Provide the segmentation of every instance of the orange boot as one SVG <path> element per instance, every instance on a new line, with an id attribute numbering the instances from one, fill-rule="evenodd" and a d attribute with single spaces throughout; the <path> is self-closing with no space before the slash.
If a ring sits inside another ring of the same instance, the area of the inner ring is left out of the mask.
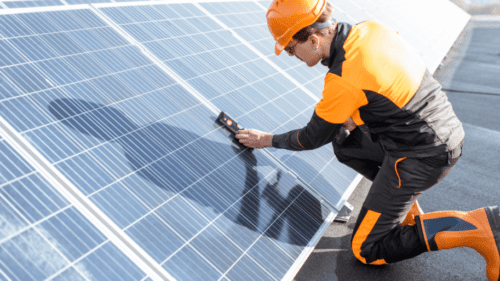
<path id="1" fill-rule="evenodd" d="M 410 226 L 415 225 L 415 218 L 416 216 L 424 214 L 424 213 L 420 207 L 418 201 L 415 201 L 411 208 L 407 214 L 404 220 L 401 224 L 401 226 L 408 225 Z"/>
<path id="2" fill-rule="evenodd" d="M 498 207 L 487 207 L 468 212 L 439 212 L 424 214 L 416 218 L 418 222 L 417 226 L 421 233 L 429 251 L 431 251 L 461 247 L 468 247 L 476 250 L 486 259 L 486 270 L 487 276 L 490 281 L 500 281 L 500 213 Z"/>

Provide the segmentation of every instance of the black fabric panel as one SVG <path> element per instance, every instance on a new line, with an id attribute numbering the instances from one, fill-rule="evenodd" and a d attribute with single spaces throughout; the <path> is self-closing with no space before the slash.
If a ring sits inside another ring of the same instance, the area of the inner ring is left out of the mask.
<path id="1" fill-rule="evenodd" d="M 338 143 L 337 141 L 333 141 L 332 143 L 337 160 L 358 172 L 368 179 L 372 181 L 374 180 L 384 159 L 385 153 L 381 145 L 377 143 L 372 142 L 369 136 L 361 129 L 364 125 L 356 127 L 342 143 Z"/>
<path id="2" fill-rule="evenodd" d="M 338 23 L 337 28 L 337 32 L 332 42 L 330 49 L 330 57 L 321 61 L 322 64 L 329 67 L 331 73 L 341 76 L 342 74 L 342 64 L 345 59 L 345 55 L 344 44 L 352 28 L 352 25 L 345 23 Z"/>
<path id="3" fill-rule="evenodd" d="M 499 207 L 486 207 L 485 209 L 490 226 L 492 230 L 497 247 L 498 252 L 500 253 L 500 212 L 498 208 Z"/>
<path id="4" fill-rule="evenodd" d="M 462 231 L 474 230 L 478 228 L 468 222 L 456 217 L 441 217 L 443 218 L 430 219 L 426 219 L 423 221 L 424 227 L 428 241 L 431 251 L 437 251 L 438 249 L 437 245 L 435 241 L 435 235 L 442 231 L 453 231 L 451 232 Z"/>

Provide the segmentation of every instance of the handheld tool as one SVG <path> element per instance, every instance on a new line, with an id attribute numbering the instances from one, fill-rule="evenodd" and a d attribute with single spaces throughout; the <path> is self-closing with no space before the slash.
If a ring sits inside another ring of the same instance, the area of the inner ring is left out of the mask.
<path id="1" fill-rule="evenodd" d="M 248 148 L 238 141 L 238 139 L 234 138 L 234 134 L 235 136 L 239 131 L 245 129 L 240 125 L 234 119 L 230 117 L 223 111 L 221 111 L 221 112 L 217 118 L 217 121 L 227 129 L 233 134 L 233 143 L 234 143 L 240 147 L 240 149 L 248 149 L 253 150 L 252 148 Z"/>
<path id="2" fill-rule="evenodd" d="M 225 127 L 235 134 L 239 132 L 238 131 L 243 129 L 235 120 L 230 117 L 223 111 L 221 111 L 221 112 L 217 118 L 218 121 Z"/>

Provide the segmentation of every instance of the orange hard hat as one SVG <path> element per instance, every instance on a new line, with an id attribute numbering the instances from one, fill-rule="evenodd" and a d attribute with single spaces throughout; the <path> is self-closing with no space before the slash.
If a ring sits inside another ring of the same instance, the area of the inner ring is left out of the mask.
<path id="1" fill-rule="evenodd" d="M 313 24 L 321 15 L 326 6 L 326 0 L 273 0 L 269 8 L 266 16 L 269 30 L 276 41 L 275 50 L 276 55 L 279 55 L 289 43 L 294 35 L 303 28 Z"/>

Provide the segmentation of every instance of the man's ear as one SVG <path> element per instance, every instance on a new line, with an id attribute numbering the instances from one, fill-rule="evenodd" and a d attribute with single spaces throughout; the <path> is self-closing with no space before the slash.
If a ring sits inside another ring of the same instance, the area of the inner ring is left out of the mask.
<path id="1" fill-rule="evenodd" d="M 313 46 L 314 50 L 319 49 L 319 47 L 321 39 L 318 35 L 314 34 L 309 37 Z"/>

